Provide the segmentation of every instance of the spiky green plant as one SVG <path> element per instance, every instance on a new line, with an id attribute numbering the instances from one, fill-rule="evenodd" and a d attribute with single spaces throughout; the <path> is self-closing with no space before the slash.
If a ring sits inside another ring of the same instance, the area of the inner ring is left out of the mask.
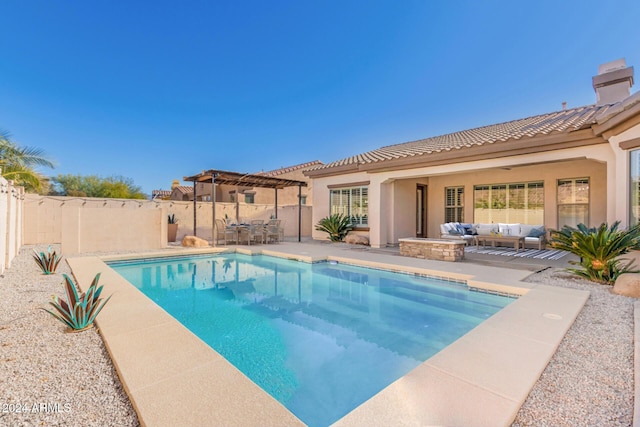
<path id="1" fill-rule="evenodd" d="M 316 230 L 328 233 L 331 241 L 336 242 L 342 241 L 353 228 L 353 226 L 349 217 L 342 214 L 334 214 L 320 220 L 316 226 Z"/>
<path id="2" fill-rule="evenodd" d="M 175 214 L 170 214 L 172 215 L 168 215 L 168 224 L 176 224 L 177 222 L 177 220 L 175 218 Z"/>
<path id="3" fill-rule="evenodd" d="M 61 261 L 61 256 L 57 255 L 55 251 L 49 246 L 47 252 L 38 252 L 34 250 L 33 257 L 36 262 L 42 271 L 44 275 L 54 274 L 60 261 Z"/>
<path id="4" fill-rule="evenodd" d="M 568 270 L 575 274 L 599 283 L 613 285 L 618 276 L 624 273 L 638 272 L 633 266 L 633 259 L 625 263 L 619 257 L 633 250 L 640 248 L 640 223 L 625 230 L 617 230 L 621 221 L 616 221 L 610 228 L 605 222 L 598 227 L 589 228 L 583 224 L 578 224 L 576 228 L 565 225 L 560 231 L 551 231 L 551 247 L 570 252 L 580 257 L 580 262 L 570 261 L 572 265 L 578 265 L 582 268 L 569 268 Z"/>
<path id="5" fill-rule="evenodd" d="M 51 311 L 44 308 L 42 309 L 73 330 L 81 330 L 87 328 L 92 325 L 96 317 L 112 296 L 103 301 L 99 298 L 104 286 L 98 286 L 98 282 L 101 274 L 97 273 L 86 293 L 79 293 L 76 284 L 65 273 L 64 278 L 66 301 L 55 295 L 49 304 L 53 306 L 56 312 Z"/>

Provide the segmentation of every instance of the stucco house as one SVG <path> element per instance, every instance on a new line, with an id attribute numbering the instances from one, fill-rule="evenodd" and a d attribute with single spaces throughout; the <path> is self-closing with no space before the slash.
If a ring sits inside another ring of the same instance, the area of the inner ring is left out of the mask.
<path id="1" fill-rule="evenodd" d="M 313 168 L 304 172 L 313 182 L 313 224 L 332 213 L 344 213 L 352 217 L 357 233 L 367 234 L 373 247 L 395 244 L 403 237 L 440 237 L 440 223 L 455 221 L 471 223 L 514 222 L 529 224 L 544 224 L 549 230 L 582 223 L 593 225 L 620 220 L 623 226 L 637 223 L 640 217 L 640 93 L 630 94 L 633 83 L 633 67 L 627 67 L 624 58 L 600 66 L 597 75 L 591 80 L 598 100 L 595 104 L 553 112 L 380 148 Z M 326 239 L 326 233 L 314 231 L 313 238 Z"/>

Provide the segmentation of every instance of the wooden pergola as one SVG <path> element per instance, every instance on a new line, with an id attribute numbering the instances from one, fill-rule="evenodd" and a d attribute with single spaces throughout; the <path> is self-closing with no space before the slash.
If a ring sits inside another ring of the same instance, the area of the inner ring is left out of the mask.
<path id="1" fill-rule="evenodd" d="M 245 174 L 237 172 L 224 171 L 220 170 L 208 170 L 193 176 L 183 178 L 184 181 L 193 182 L 194 200 L 194 213 L 193 224 L 194 236 L 196 235 L 197 211 L 197 183 L 211 183 L 212 217 L 212 245 L 215 246 L 215 231 L 216 213 L 215 206 L 216 202 L 215 191 L 215 185 L 218 184 L 247 187 L 273 188 L 275 192 L 275 216 L 277 219 L 278 211 L 278 189 L 282 189 L 286 187 L 298 186 L 298 241 L 301 242 L 301 188 L 307 186 L 307 182 L 301 181 L 277 178 L 258 174 Z M 238 198 L 236 194 L 236 210 Z"/>

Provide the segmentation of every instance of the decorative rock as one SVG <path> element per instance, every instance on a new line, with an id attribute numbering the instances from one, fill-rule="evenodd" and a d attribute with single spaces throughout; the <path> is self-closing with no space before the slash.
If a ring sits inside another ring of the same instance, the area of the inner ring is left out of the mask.
<path id="1" fill-rule="evenodd" d="M 362 235 L 354 234 L 350 234 L 345 238 L 345 242 L 349 244 L 359 244 L 368 246 L 369 245 L 369 241 L 368 237 Z"/>
<path id="2" fill-rule="evenodd" d="M 190 236 L 188 235 L 183 238 L 182 242 L 182 246 L 187 247 L 208 247 L 209 243 L 205 240 L 202 239 L 195 236 Z"/>
<path id="3" fill-rule="evenodd" d="M 614 286 L 611 292 L 620 295 L 636 298 L 640 298 L 640 273 L 624 273 L 617 278 Z"/>

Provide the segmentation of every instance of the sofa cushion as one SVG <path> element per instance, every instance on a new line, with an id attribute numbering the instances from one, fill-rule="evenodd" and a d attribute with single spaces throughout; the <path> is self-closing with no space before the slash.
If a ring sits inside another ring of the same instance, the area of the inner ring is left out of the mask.
<path id="1" fill-rule="evenodd" d="M 504 236 L 519 236 L 521 231 L 520 228 L 521 227 L 520 223 L 508 224 L 499 223 L 499 229 L 498 231 Z"/>
<path id="2" fill-rule="evenodd" d="M 478 224 L 476 228 L 477 232 L 478 235 L 483 236 L 488 236 L 492 234 L 493 233 L 497 233 L 498 231 L 498 226 L 495 224 Z"/>

